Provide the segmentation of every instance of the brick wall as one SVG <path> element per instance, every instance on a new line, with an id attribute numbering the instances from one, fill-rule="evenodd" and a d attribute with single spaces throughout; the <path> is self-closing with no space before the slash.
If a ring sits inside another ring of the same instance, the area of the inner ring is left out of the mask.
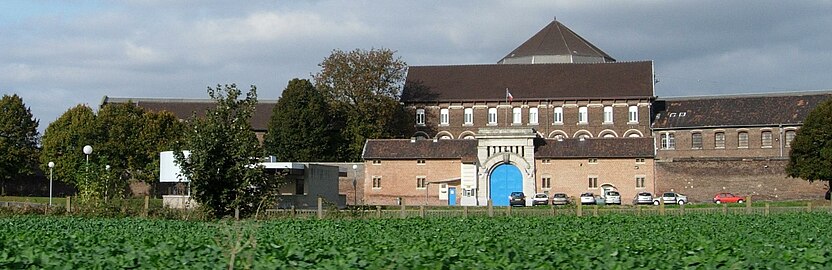
<path id="1" fill-rule="evenodd" d="M 375 205 L 395 205 L 399 197 L 403 198 L 407 205 L 447 205 L 447 201 L 438 198 L 440 184 L 436 183 L 428 184 L 426 188 L 417 188 L 417 177 L 425 177 L 427 182 L 433 182 L 451 179 L 460 177 L 460 171 L 461 165 L 460 160 L 425 160 L 425 164 L 418 164 L 416 159 L 411 160 L 382 160 L 380 164 L 375 164 L 371 161 L 365 162 L 366 172 L 363 185 L 364 193 L 363 198 L 366 204 Z M 373 176 L 381 177 L 381 188 L 373 188 Z M 449 187 L 459 186 L 459 180 L 454 183 L 450 183 Z M 462 189 L 457 189 L 460 193 Z"/>
<path id="2" fill-rule="evenodd" d="M 785 174 L 785 167 L 788 161 L 784 159 L 767 160 L 763 159 L 715 158 L 711 159 L 675 159 L 656 162 L 656 173 L 657 191 L 661 192 L 673 190 L 687 195 L 692 202 L 711 201 L 714 195 L 719 192 L 730 192 L 740 196 L 751 195 L 757 200 L 787 200 L 810 199 L 822 199 L 827 187 L 825 182 L 810 183 L 801 179 L 788 178 Z"/>
<path id="3" fill-rule="evenodd" d="M 653 135 L 655 139 L 655 144 L 659 149 L 656 156 L 661 159 L 683 157 L 683 158 L 716 157 L 788 157 L 790 149 L 785 142 L 785 131 L 790 130 L 797 130 L 797 127 L 791 127 L 781 128 L 777 126 L 771 127 L 702 129 L 688 130 L 655 131 Z M 673 133 L 675 140 L 675 149 L 661 149 L 661 140 L 660 133 L 667 132 Z M 692 149 L 692 133 L 702 133 L 702 149 Z M 747 132 L 748 136 L 748 146 L 745 148 L 738 148 L 738 134 L 740 131 Z M 725 136 L 725 147 L 720 149 L 715 147 L 715 132 L 723 132 Z M 771 147 L 763 147 L 761 135 L 763 131 L 770 131 L 772 135 Z"/>
<path id="4" fill-rule="evenodd" d="M 542 177 L 552 177 L 552 188 L 548 190 L 549 194 L 562 192 L 576 198 L 585 192 L 592 192 L 596 195 L 601 195 L 603 191 L 602 186 L 609 183 L 621 193 L 622 204 L 630 204 L 637 193 L 643 191 L 654 192 L 653 171 L 654 161 L 648 158 L 642 163 L 633 158 L 622 158 L 618 159 L 608 158 L 606 159 L 598 159 L 596 164 L 590 164 L 588 159 L 551 160 L 548 164 L 542 159 L 536 160 L 537 175 L 536 180 L 537 190 L 548 191 L 542 188 Z M 589 187 L 589 176 L 598 178 L 598 188 Z M 636 188 L 636 177 L 645 177 L 644 187 Z"/>

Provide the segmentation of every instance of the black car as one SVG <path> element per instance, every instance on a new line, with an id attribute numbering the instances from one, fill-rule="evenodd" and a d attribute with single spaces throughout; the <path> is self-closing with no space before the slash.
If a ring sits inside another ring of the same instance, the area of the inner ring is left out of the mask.
<path id="1" fill-rule="evenodd" d="M 510 206 L 514 206 L 516 205 L 521 206 L 525 206 L 526 204 L 526 198 L 523 192 L 512 192 L 509 197 L 509 202 Z"/>

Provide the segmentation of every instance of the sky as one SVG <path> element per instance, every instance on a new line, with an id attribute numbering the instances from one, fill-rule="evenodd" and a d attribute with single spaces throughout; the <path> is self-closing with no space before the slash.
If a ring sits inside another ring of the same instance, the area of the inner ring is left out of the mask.
<path id="1" fill-rule="evenodd" d="M 97 109 L 104 96 L 132 98 L 208 98 L 206 87 L 235 82 L 243 91 L 256 84 L 260 99 L 276 99 L 292 78 L 310 79 L 319 69 L 318 64 L 335 49 L 345 50 L 383 48 L 391 49 L 409 65 L 444 65 L 493 64 L 556 19 L 619 61 L 653 60 L 656 79 L 655 92 L 658 97 L 764 93 L 832 89 L 832 1 L 726 1 L 720 0 L 546 1 L 400 1 L 313 1 L 125 0 L 121 1 L 67 0 L 4 0 L 0 2 L 0 95 L 19 94 L 40 123 L 40 132 L 67 110 L 81 103 Z"/>

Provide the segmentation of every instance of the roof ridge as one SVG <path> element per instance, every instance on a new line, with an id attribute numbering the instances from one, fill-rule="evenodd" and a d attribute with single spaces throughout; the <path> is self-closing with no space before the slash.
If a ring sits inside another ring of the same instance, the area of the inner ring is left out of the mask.
<path id="1" fill-rule="evenodd" d="M 520 66 L 536 66 L 559 65 L 609 65 L 622 64 L 645 63 L 650 63 L 654 60 L 633 60 L 631 61 L 602 62 L 580 63 L 544 63 L 532 64 L 528 63 L 512 64 L 509 65 L 505 64 L 491 64 L 487 63 L 475 64 L 461 64 L 439 65 L 429 65 L 409 66 L 409 68 L 420 67 L 464 67 L 487 66 L 499 66 L 503 67 Z"/>
<path id="2" fill-rule="evenodd" d="M 832 94 L 832 89 L 824 89 L 822 90 L 801 90 L 797 91 L 775 92 L 746 93 L 738 94 L 726 94 L 706 95 L 684 96 L 680 96 L 661 98 L 657 99 L 657 101 L 670 101 L 693 100 L 725 99 L 758 97 L 773 97 L 796 96 L 810 96 L 817 95 Z"/>

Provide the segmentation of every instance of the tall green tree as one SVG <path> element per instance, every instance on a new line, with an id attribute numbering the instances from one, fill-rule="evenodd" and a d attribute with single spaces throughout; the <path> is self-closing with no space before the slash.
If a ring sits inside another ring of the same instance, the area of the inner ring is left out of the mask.
<path id="1" fill-rule="evenodd" d="M 90 144 L 96 152 L 97 144 L 101 141 L 95 120 L 95 115 L 92 109 L 85 105 L 77 105 L 64 113 L 47 127 L 42 138 L 42 147 L 40 158 L 42 169 L 48 171 L 46 164 L 51 161 L 55 163 L 54 172 L 56 180 L 71 184 L 83 190 L 82 185 L 86 176 L 81 174 L 86 170 L 86 157 L 83 152 L 83 147 Z M 90 160 L 91 164 L 97 162 L 96 153 L 94 152 Z"/>
<path id="2" fill-rule="evenodd" d="M 832 98 L 821 103 L 809 113 L 800 129 L 791 143 L 789 162 L 786 168 L 786 172 L 790 177 L 806 179 L 810 182 L 817 181 L 825 181 L 829 182 L 832 177 Z"/>
<path id="3" fill-rule="evenodd" d="M 301 79 L 293 79 L 288 84 L 274 108 L 269 124 L 264 144 L 267 154 L 274 155 L 279 161 L 337 161 L 339 157 L 339 148 L 342 143 L 338 129 L 337 121 L 322 93 L 316 90 L 309 80 Z"/>
<path id="4" fill-rule="evenodd" d="M 232 214 L 235 208 L 239 208 L 243 215 L 251 214 L 258 208 L 265 195 L 276 190 L 277 183 L 268 178 L 259 162 L 264 153 L 255 134 L 252 130 L 249 121 L 254 112 L 258 94 L 254 85 L 242 100 L 242 92 L 233 84 L 208 89 L 209 96 L 216 102 L 216 106 L 208 110 L 204 117 L 194 116 L 188 120 L 182 143 L 175 152 L 176 161 L 180 166 L 184 175 L 190 179 L 193 199 L 214 215 L 220 217 Z M 191 150 L 187 159 L 182 150 Z"/>
<path id="5" fill-rule="evenodd" d="M 131 102 L 123 103 L 107 104 L 100 108 L 96 118 L 96 129 L 102 133 L 98 137 L 102 139 L 97 143 L 96 156 L 106 158 L 107 176 L 102 186 L 104 190 L 103 195 L 110 197 L 121 197 L 126 194 L 129 180 L 136 174 L 140 174 L 142 170 L 151 159 L 144 150 L 151 142 L 141 140 L 141 132 L 145 124 L 144 110 Z"/>
<path id="6" fill-rule="evenodd" d="M 406 74 L 406 63 L 396 56 L 394 51 L 387 49 L 377 49 L 365 50 L 358 49 L 348 52 L 336 50 L 320 64 L 321 71 L 313 76 L 317 89 L 324 92 L 330 102 L 339 115 L 345 116 L 345 125 L 341 128 L 343 137 L 349 142 L 344 152 L 347 160 L 360 160 L 364 143 L 367 139 L 378 138 L 390 138 L 403 137 L 412 133 L 412 125 L 407 124 L 410 116 L 406 114 L 403 106 L 399 101 Z"/>
<path id="7" fill-rule="evenodd" d="M 160 166 L 159 159 L 159 153 L 163 151 L 168 151 L 172 149 L 180 138 L 184 127 L 177 117 L 171 113 L 166 111 L 160 112 L 145 112 L 144 117 L 144 124 L 140 132 L 140 137 L 139 141 L 146 142 L 145 147 L 141 150 L 146 159 L 142 161 L 143 163 L 136 164 L 136 168 L 140 168 L 144 165 L 141 173 L 134 173 L 134 177 L 139 180 L 149 183 L 156 183 L 158 179 Z"/>
<path id="8" fill-rule="evenodd" d="M 38 134 L 37 129 L 39 121 L 33 118 L 30 109 L 26 107 L 22 99 L 15 94 L 13 95 L 4 95 L 0 101 L 0 181 L 2 181 L 0 194 L 5 194 L 5 181 L 13 179 L 25 175 L 33 174 L 38 160 Z"/>

